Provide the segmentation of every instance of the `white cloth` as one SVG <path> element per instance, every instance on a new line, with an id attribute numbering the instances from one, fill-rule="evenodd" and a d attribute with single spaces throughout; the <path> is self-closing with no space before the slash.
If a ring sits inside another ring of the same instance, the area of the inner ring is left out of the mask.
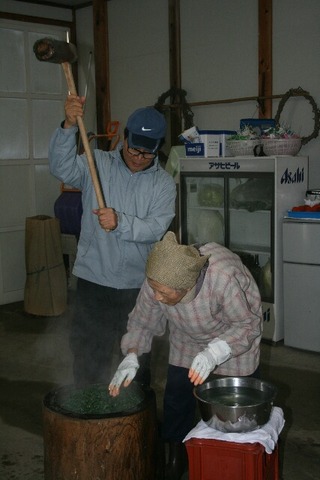
<path id="1" fill-rule="evenodd" d="M 263 445 L 267 453 L 271 454 L 277 444 L 278 438 L 284 426 L 285 422 L 283 412 L 280 407 L 272 407 L 270 417 L 268 422 L 260 428 L 250 432 L 242 433 L 225 433 L 210 427 L 202 420 L 187 434 L 183 441 L 184 442 L 192 438 L 210 439 L 233 442 L 240 443 L 259 443 Z"/>

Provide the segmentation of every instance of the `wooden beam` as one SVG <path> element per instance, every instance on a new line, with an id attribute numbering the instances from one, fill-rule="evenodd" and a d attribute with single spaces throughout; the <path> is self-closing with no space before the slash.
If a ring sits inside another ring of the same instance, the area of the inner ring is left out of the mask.
<path id="1" fill-rule="evenodd" d="M 261 97 L 253 96 L 232 98 L 215 100 L 202 101 L 187 103 L 191 107 L 195 107 L 212 105 L 216 105 L 230 103 L 242 102 L 255 101 L 262 104 L 265 100 L 276 99 L 282 99 L 285 94 L 276 94 L 269 96 Z M 176 109 L 180 108 L 180 104 L 167 104 L 163 105 L 164 109 Z M 302 96 L 309 95 L 309 91 L 301 90 L 301 92 L 292 93 L 292 97 Z"/>
<path id="2" fill-rule="evenodd" d="M 95 72 L 96 94 L 97 130 L 97 134 L 102 134 L 106 133 L 107 126 L 111 118 L 110 109 L 109 56 L 108 27 L 107 2 L 99 0 L 93 0 L 93 23 L 94 45 Z M 103 148 L 101 144 L 98 147 Z"/>
<path id="3" fill-rule="evenodd" d="M 272 95 L 272 48 L 272 0 L 259 0 L 259 22 L 258 20 L 259 31 L 259 97 L 271 97 Z M 272 99 L 270 98 L 259 102 L 260 109 L 259 110 L 259 118 L 272 118 Z"/>

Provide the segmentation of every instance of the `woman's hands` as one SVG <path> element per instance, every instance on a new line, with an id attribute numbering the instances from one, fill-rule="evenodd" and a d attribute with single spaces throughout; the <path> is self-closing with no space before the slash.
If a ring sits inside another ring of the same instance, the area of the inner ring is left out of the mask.
<path id="1" fill-rule="evenodd" d="M 119 394 L 121 385 L 125 387 L 129 386 L 136 374 L 139 367 L 139 364 L 137 354 L 133 352 L 128 353 L 119 366 L 109 385 L 108 389 L 111 396 L 116 396 Z"/>
<path id="2" fill-rule="evenodd" d="M 189 370 L 188 376 L 191 382 L 196 386 L 203 383 L 209 375 L 215 368 L 217 366 L 223 363 L 228 360 L 231 356 L 231 349 L 227 342 L 220 340 L 217 336 L 217 338 L 210 342 L 206 348 L 202 351 L 196 355 Z"/>

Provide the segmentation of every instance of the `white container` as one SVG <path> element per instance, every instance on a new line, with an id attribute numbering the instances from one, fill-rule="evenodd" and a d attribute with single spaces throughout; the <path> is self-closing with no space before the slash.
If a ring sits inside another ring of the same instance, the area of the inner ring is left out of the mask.
<path id="1" fill-rule="evenodd" d="M 220 145 L 220 136 L 216 131 L 210 130 L 199 130 L 200 137 L 201 141 L 204 145 L 204 157 L 219 157 Z"/>
<path id="2" fill-rule="evenodd" d="M 185 144 L 186 156 L 199 157 L 226 157 L 231 155 L 227 145 L 227 141 L 230 137 L 236 133 L 235 131 L 221 130 L 199 130 L 199 132 L 201 143 L 189 143 Z"/>
<path id="3" fill-rule="evenodd" d="M 221 130 L 199 130 L 201 140 L 204 144 L 204 157 L 222 157 L 229 156 L 229 152 L 226 144 L 226 140 L 232 135 L 236 133 L 235 131 Z"/>
<path id="4" fill-rule="evenodd" d="M 319 317 L 320 301 L 319 294 L 320 272 L 320 252 L 319 247 L 320 219 L 286 218 L 283 223 L 283 248 L 284 310 L 284 344 L 288 346 L 316 352 L 320 352 L 320 324 Z"/>

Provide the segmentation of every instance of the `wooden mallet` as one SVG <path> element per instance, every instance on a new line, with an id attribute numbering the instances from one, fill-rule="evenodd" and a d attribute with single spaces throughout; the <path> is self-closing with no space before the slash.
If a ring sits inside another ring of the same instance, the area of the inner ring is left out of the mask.
<path id="1" fill-rule="evenodd" d="M 71 94 L 77 95 L 77 91 L 75 85 L 74 78 L 72 73 L 71 64 L 77 61 L 77 56 L 76 47 L 72 44 L 68 42 L 56 40 L 51 38 L 43 38 L 36 41 L 33 47 L 33 50 L 38 60 L 53 63 L 61 64 L 66 78 L 68 89 Z M 92 153 L 90 147 L 86 131 L 82 117 L 77 116 L 77 121 L 81 137 L 88 163 L 89 169 L 93 184 L 99 208 L 104 208 L 106 206 Z"/>

